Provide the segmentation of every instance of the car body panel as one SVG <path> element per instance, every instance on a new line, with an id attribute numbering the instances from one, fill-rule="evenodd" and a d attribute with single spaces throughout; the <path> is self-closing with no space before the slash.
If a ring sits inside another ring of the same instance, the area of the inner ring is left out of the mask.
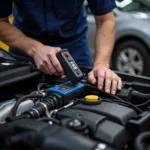
<path id="1" fill-rule="evenodd" d="M 121 38 L 128 37 L 135 37 L 141 40 L 150 48 L 150 18 L 145 19 L 140 18 L 136 18 L 136 14 L 137 13 L 133 14 L 133 16 L 130 14 L 122 16 L 122 15 L 117 17 L 116 15 L 116 38 L 115 36 L 116 41 L 120 40 Z"/>
<path id="2" fill-rule="evenodd" d="M 137 16 L 137 13 L 123 13 L 117 10 L 114 10 L 115 17 L 116 21 L 115 38 L 115 43 L 117 43 L 117 41 L 126 37 L 134 37 L 140 39 L 138 40 L 142 40 L 150 49 L 150 16 L 147 17 L 149 18 L 141 18 Z M 95 42 L 95 35 L 96 31 L 95 20 L 94 16 L 91 14 L 89 14 L 87 18 L 88 24 L 88 38 L 90 46 L 91 49 L 94 50 L 95 45 L 94 40 Z"/>

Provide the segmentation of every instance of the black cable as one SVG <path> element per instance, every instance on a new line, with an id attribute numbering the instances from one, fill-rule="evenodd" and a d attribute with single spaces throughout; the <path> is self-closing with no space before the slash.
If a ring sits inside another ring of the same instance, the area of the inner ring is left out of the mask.
<path id="1" fill-rule="evenodd" d="M 132 94 L 134 96 L 144 99 L 150 99 L 150 94 L 142 93 L 137 91 L 133 91 Z"/>
<path id="2" fill-rule="evenodd" d="M 41 98 L 44 96 L 35 94 L 28 94 L 30 95 L 26 95 L 17 100 L 12 110 L 12 115 L 13 117 L 16 116 L 17 110 L 20 104 L 24 101 L 29 98 Z"/>
<path id="3" fill-rule="evenodd" d="M 101 99 L 104 101 L 111 102 L 115 102 L 116 104 L 123 105 L 130 108 L 134 108 L 134 111 L 135 109 L 138 113 L 142 113 L 142 110 L 140 109 L 136 106 L 129 102 L 123 101 L 119 101 L 115 99 L 110 99 L 112 100 L 108 99 L 110 100 L 106 99 Z"/>
<path id="4" fill-rule="evenodd" d="M 15 60 L 11 59 L 9 59 L 4 57 L 0 57 L 0 63 L 7 63 L 5 62 L 9 63 L 13 63 L 23 65 L 29 65 L 34 66 L 31 62 L 27 62 L 23 61 L 25 62 L 18 60 L 13 59 Z"/>
<path id="5" fill-rule="evenodd" d="M 125 101 L 121 98 L 115 95 L 108 93 L 104 93 L 107 94 L 111 97 L 124 102 Z"/>
<path id="6" fill-rule="evenodd" d="M 100 90 L 96 87 L 89 84 L 85 84 L 85 87 L 91 88 L 97 90 L 99 92 L 101 92 L 106 95 L 107 94 L 107 96 L 112 97 L 110 98 L 114 98 L 121 101 L 125 101 L 124 100 L 117 96 L 110 93 L 103 92 L 105 91 L 101 90 Z"/>
<path id="7" fill-rule="evenodd" d="M 136 91 L 133 91 L 132 93 L 132 97 L 133 101 L 135 99 L 137 100 L 135 102 L 137 107 L 141 107 L 149 104 L 147 103 L 150 103 L 150 94 L 147 94 Z M 138 103 L 137 104 L 137 102 L 138 102 Z"/>
<path id="8" fill-rule="evenodd" d="M 53 118 L 43 117 L 45 118 L 40 118 L 36 120 L 39 121 L 51 121 L 56 124 L 60 124 L 60 121 L 54 118 Z"/>
<path id="9" fill-rule="evenodd" d="M 117 102 L 121 104 L 128 104 L 126 105 L 130 106 L 136 110 L 140 113 L 144 112 L 136 106 L 129 102 L 125 101 L 118 101 L 113 99 L 113 101 Z"/>
<path id="10" fill-rule="evenodd" d="M 135 106 L 140 107 L 142 107 L 146 105 L 150 104 L 150 98 L 149 100 L 143 103 L 135 105 Z"/>
<path id="11" fill-rule="evenodd" d="M 45 87 L 49 88 L 53 86 L 46 83 L 39 83 L 37 88 L 38 92 L 38 93 L 42 94 L 41 91 L 42 86 L 43 87 Z"/>
<path id="12" fill-rule="evenodd" d="M 129 102 L 125 101 L 119 97 L 115 95 L 109 93 L 105 93 L 103 90 L 99 90 L 98 88 L 93 86 L 89 84 L 87 84 L 84 86 L 95 89 L 96 90 L 105 94 L 107 94 L 107 96 L 111 96 L 109 97 L 114 98 L 113 101 L 116 101 L 116 102 L 121 104 L 125 104 L 129 106 L 130 106 L 136 110 L 138 111 L 136 112 L 142 113 L 142 110 L 141 110 L 136 106 Z M 119 101 L 117 101 L 117 100 L 118 100 Z"/>
<path id="13" fill-rule="evenodd" d="M 138 150 L 147 150 L 143 148 L 145 147 L 142 147 L 146 144 L 149 144 L 150 146 L 150 132 L 143 132 L 145 133 L 142 133 L 136 138 L 135 143 L 135 149 Z"/>
<path id="14" fill-rule="evenodd" d="M 113 101 L 109 99 L 102 99 L 102 101 L 112 103 L 118 104 L 118 103 Z"/>
<path id="15" fill-rule="evenodd" d="M 137 105 L 136 103 L 135 106 L 140 107 L 149 106 L 150 102 L 150 94 L 142 93 L 137 91 L 133 91 L 132 94 L 132 98 L 133 100 L 136 99 L 135 103 L 136 101 Z"/>

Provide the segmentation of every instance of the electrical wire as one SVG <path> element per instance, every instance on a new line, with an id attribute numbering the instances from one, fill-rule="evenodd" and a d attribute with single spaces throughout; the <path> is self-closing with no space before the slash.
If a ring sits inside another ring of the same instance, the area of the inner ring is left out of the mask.
<path id="1" fill-rule="evenodd" d="M 46 83 L 39 83 L 37 88 L 38 92 L 38 93 L 43 94 L 43 92 L 41 90 L 42 87 L 46 87 L 49 88 L 53 86 Z"/>
<path id="2" fill-rule="evenodd" d="M 12 110 L 12 117 L 15 117 L 17 112 L 17 110 L 20 104 L 24 101 L 29 98 L 41 98 L 44 96 L 42 95 L 41 95 L 37 94 L 39 95 L 35 94 L 31 94 L 23 96 L 17 100 Z"/>
<path id="3" fill-rule="evenodd" d="M 121 101 L 113 100 L 114 101 L 121 104 L 125 104 L 132 108 L 134 108 L 137 112 L 142 113 L 143 111 L 133 104 L 129 102 L 125 101 Z"/>
<path id="4" fill-rule="evenodd" d="M 141 108 L 139 107 L 149 106 L 150 102 L 150 94 L 138 92 L 139 91 L 133 91 L 132 94 L 132 98 L 139 100 L 141 103 L 137 104 L 134 105 L 138 107 Z"/>
<path id="5" fill-rule="evenodd" d="M 150 106 L 147 104 L 150 104 L 150 99 L 145 102 L 140 104 L 138 104 L 134 106 L 140 107 L 144 107 L 146 105 Z"/>
<path id="6" fill-rule="evenodd" d="M 114 98 L 121 101 L 125 101 L 124 100 L 117 96 L 110 93 L 103 92 L 105 91 L 101 90 L 100 90 L 96 87 L 89 84 L 85 84 L 85 87 L 91 88 L 97 90 L 97 91 L 102 93 L 106 95 L 107 94 L 107 96 L 112 97 L 110 98 Z"/>
<path id="7" fill-rule="evenodd" d="M 112 103 L 118 104 L 118 103 L 113 101 L 109 99 L 102 99 L 102 101 Z"/>
<path id="8" fill-rule="evenodd" d="M 115 99 L 110 99 L 112 100 L 108 99 L 101 99 L 104 101 L 114 103 L 115 101 L 116 104 L 123 105 L 130 108 L 133 108 L 136 112 L 140 113 L 144 112 L 136 106 L 129 102 L 123 101 L 119 101 Z"/>
<path id="9" fill-rule="evenodd" d="M 138 113 L 142 113 L 142 110 L 140 109 L 136 106 L 129 102 L 125 101 L 119 97 L 115 95 L 109 93 L 105 93 L 104 91 L 98 89 L 98 88 L 88 84 L 86 84 L 86 87 L 92 88 L 98 91 L 103 93 L 104 94 L 108 94 L 106 95 L 110 97 L 114 99 L 111 99 L 119 104 L 124 104 L 129 107 L 134 108 Z"/>

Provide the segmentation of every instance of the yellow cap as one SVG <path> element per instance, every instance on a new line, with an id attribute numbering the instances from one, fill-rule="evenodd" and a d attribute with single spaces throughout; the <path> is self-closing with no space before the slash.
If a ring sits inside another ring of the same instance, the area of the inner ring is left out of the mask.
<path id="1" fill-rule="evenodd" d="M 99 97 L 95 95 L 89 95 L 85 97 L 86 102 L 98 102 L 99 101 Z"/>

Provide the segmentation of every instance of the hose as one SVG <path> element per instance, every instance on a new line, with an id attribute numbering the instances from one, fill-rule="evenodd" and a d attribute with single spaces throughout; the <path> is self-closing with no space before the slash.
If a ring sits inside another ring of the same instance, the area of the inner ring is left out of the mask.
<path id="1" fill-rule="evenodd" d="M 143 133 L 142 133 L 136 138 L 135 143 L 135 149 L 138 150 L 146 150 L 146 144 L 149 145 L 150 145 L 150 132 L 145 132 Z M 144 149 L 144 147 L 145 147 L 145 148 Z M 147 150 L 148 150 L 148 149 L 147 148 Z"/>
<path id="2" fill-rule="evenodd" d="M 142 93 L 137 91 L 133 91 L 132 94 L 132 96 L 135 96 L 141 99 L 150 99 L 150 94 Z"/>
<path id="3" fill-rule="evenodd" d="M 28 94 L 30 95 L 26 95 L 17 100 L 12 110 L 12 117 L 15 117 L 17 112 L 17 110 L 20 104 L 24 101 L 29 98 L 41 98 L 44 96 L 35 94 Z"/>

